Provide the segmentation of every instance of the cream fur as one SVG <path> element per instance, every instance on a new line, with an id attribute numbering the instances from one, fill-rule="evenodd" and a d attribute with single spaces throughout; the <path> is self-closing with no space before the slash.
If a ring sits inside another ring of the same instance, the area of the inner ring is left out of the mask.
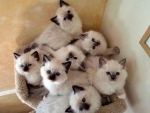
<path id="1" fill-rule="evenodd" d="M 85 73 L 83 72 L 70 70 L 68 73 L 68 75 L 65 71 L 65 69 L 61 62 L 55 59 L 50 60 L 52 61 L 46 63 L 44 67 L 43 65 L 41 68 L 41 75 L 43 79 L 43 83 L 44 85 L 49 91 L 51 95 L 64 95 L 70 92 L 72 88 L 72 85 L 79 85 L 83 84 L 84 85 L 89 84 L 87 73 Z M 47 70 L 51 70 L 51 72 L 59 72 L 60 74 L 61 75 L 56 78 L 56 81 L 52 81 L 49 79 L 48 78 L 49 75 L 47 74 Z"/>
<path id="2" fill-rule="evenodd" d="M 118 61 L 112 60 L 108 61 L 106 61 L 108 62 L 101 67 L 103 68 L 98 69 L 98 70 L 94 78 L 93 82 L 95 87 L 101 94 L 112 95 L 114 93 L 115 93 L 119 96 L 118 97 L 121 95 L 125 94 L 124 87 L 127 76 L 127 74 L 126 69 L 123 69 L 121 65 L 120 65 Z M 106 73 L 107 71 L 112 72 L 118 72 L 121 74 L 119 75 L 118 75 L 116 80 L 114 81 L 113 82 L 110 78 L 110 75 L 107 75 Z"/>
<path id="3" fill-rule="evenodd" d="M 101 98 L 97 90 L 92 86 L 83 86 L 84 90 L 74 94 L 74 92 L 72 92 L 70 99 L 70 103 L 69 101 L 72 110 L 76 113 L 94 113 L 99 110 L 99 109 L 101 106 Z M 82 102 L 83 97 L 84 98 L 87 100 L 85 102 L 88 104 L 90 104 L 90 106 L 89 110 L 85 110 L 81 111 L 80 112 L 79 107 Z"/>

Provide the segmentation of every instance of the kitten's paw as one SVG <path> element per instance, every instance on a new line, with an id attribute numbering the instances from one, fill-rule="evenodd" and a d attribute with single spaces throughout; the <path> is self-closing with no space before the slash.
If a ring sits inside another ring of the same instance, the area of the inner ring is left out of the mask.
<path id="1" fill-rule="evenodd" d="M 119 97 L 117 98 L 124 99 L 126 98 L 126 94 L 125 93 L 117 96 Z"/>
<path id="2" fill-rule="evenodd" d="M 114 54 L 116 55 L 120 54 L 120 50 L 119 47 L 115 46 L 114 49 Z"/>

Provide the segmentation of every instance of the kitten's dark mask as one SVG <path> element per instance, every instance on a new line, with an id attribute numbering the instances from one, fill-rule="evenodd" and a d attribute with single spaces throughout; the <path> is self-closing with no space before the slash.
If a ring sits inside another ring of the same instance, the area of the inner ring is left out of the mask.
<path id="1" fill-rule="evenodd" d="M 94 49 L 98 46 L 100 46 L 100 42 L 95 40 L 96 39 L 92 38 L 92 42 L 93 42 L 92 48 Z"/>
<path id="2" fill-rule="evenodd" d="M 109 71 L 105 73 L 108 75 L 109 75 L 111 80 L 113 81 L 117 80 L 117 76 L 121 75 L 120 74 L 120 72 L 109 72 Z"/>
<path id="3" fill-rule="evenodd" d="M 55 81 L 58 75 L 59 77 L 60 75 L 60 73 L 58 72 L 54 72 L 52 73 L 49 69 L 47 72 L 48 76 L 49 74 L 48 78 L 53 81 Z"/>
<path id="4" fill-rule="evenodd" d="M 67 56 L 66 61 L 70 61 L 72 59 L 77 60 L 77 57 L 74 56 L 73 53 L 69 53 L 68 58 Z"/>
<path id="5" fill-rule="evenodd" d="M 68 10 L 63 20 L 66 21 L 66 20 L 70 20 L 71 21 L 72 20 L 74 16 L 71 12 L 72 11 Z"/>

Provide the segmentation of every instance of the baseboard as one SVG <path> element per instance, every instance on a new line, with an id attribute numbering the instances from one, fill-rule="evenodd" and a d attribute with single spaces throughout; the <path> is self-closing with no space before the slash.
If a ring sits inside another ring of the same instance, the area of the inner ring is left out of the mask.
<path id="1" fill-rule="evenodd" d="M 15 93 L 15 89 L 10 89 L 12 90 L 8 90 L 0 92 L 0 96 L 6 96 L 4 95 L 14 94 Z"/>

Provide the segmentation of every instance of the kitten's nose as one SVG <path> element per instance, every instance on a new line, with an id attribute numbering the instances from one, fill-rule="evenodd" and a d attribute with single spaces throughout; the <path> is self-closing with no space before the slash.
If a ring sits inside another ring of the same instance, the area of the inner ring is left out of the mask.
<path id="1" fill-rule="evenodd" d="M 72 14 L 68 14 L 67 17 L 69 20 L 72 20 L 73 16 Z"/>
<path id="2" fill-rule="evenodd" d="M 116 79 L 116 75 L 111 75 L 111 79 L 114 80 Z"/>
<path id="3" fill-rule="evenodd" d="M 51 74 L 49 77 L 50 80 L 55 80 L 55 74 Z"/>
<path id="4" fill-rule="evenodd" d="M 80 108 L 81 112 L 83 109 L 88 110 L 90 107 L 90 105 L 89 105 L 85 103 L 81 105 Z"/>
<path id="5" fill-rule="evenodd" d="M 25 71 L 28 71 L 29 70 L 28 66 L 26 66 L 22 69 Z"/>

